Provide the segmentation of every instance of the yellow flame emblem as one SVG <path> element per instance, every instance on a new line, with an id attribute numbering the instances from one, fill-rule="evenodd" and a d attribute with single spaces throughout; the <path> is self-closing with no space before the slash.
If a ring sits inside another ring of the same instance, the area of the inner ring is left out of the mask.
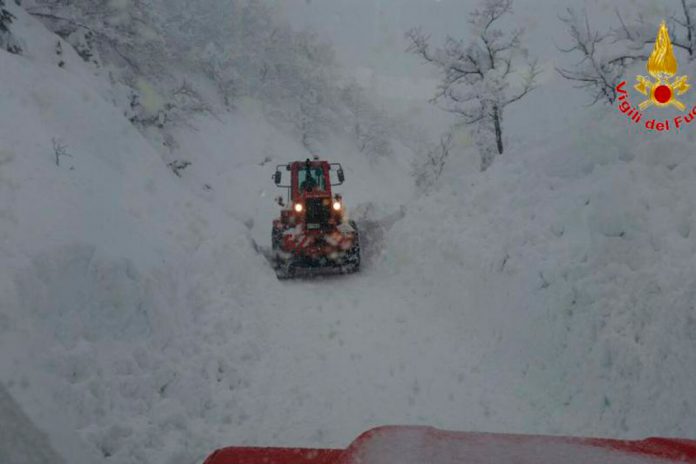
<path id="1" fill-rule="evenodd" d="M 647 65 L 648 72 L 655 78 L 665 78 L 673 76 L 677 71 L 678 67 L 669 35 L 668 29 L 663 19 L 660 26 L 653 50 L 649 58 Z"/>
<path id="2" fill-rule="evenodd" d="M 648 73 L 657 80 L 654 82 L 644 76 L 636 76 L 637 83 L 634 87 L 637 91 L 650 98 L 639 104 L 639 108 L 643 110 L 652 105 L 661 106 L 672 105 L 684 112 L 685 106 L 674 97 L 685 93 L 690 87 L 687 81 L 687 76 L 676 77 L 671 83 L 670 79 L 677 73 L 678 65 L 665 21 L 661 22 L 653 50 L 646 65 Z"/>

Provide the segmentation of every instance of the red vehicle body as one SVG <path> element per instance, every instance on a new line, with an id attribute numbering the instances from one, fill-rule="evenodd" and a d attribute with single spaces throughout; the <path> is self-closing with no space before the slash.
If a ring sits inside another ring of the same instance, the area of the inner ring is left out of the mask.
<path id="1" fill-rule="evenodd" d="M 512 464 L 645 464 L 696 463 L 696 441 L 691 440 L 664 438 L 650 438 L 643 440 L 622 440 L 594 438 L 500 434 L 444 431 L 428 427 L 400 426 L 378 427 L 364 433 L 345 449 L 269 448 L 251 448 L 235 447 L 219 449 L 209 456 L 204 464 Z"/>
<path id="2" fill-rule="evenodd" d="M 328 270 L 337 270 L 341 272 L 354 272 L 360 269 L 360 258 L 359 233 L 355 222 L 348 220 L 341 194 L 332 194 L 332 186 L 341 185 L 345 179 L 341 164 L 308 159 L 278 166 L 273 177 L 277 186 L 288 189 L 288 198 L 286 204 L 280 196 L 277 201 L 283 208 L 278 218 L 273 221 L 272 246 L 277 275 L 280 279 L 294 276 L 299 269 L 311 269 L 314 273 Z M 282 185 L 282 170 L 290 171 L 290 184 Z M 335 170 L 337 182 L 332 183 L 331 174 Z"/>

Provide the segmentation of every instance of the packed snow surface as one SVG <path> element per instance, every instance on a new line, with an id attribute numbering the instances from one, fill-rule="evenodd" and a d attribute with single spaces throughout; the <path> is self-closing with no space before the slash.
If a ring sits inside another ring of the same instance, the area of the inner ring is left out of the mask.
<path id="1" fill-rule="evenodd" d="M 55 65 L 56 37 L 11 3 L 26 52 L 23 57 L 0 52 L 0 380 L 0 444 L 14 443 L 13 434 L 31 437 L 44 454 L 75 463 L 103 461 L 120 464 L 199 462 L 215 448 L 236 444 L 344 447 L 365 429 L 384 424 L 425 424 L 455 430 L 627 437 L 696 436 L 696 175 L 692 132 L 660 136 L 630 130 L 613 108 L 594 107 L 556 114 L 547 102 L 561 100 L 578 109 L 565 83 L 551 75 L 535 92 L 526 108 L 539 107 L 536 119 L 511 111 L 514 137 L 507 151 L 484 175 L 475 171 L 475 152 L 463 136 L 436 190 L 418 197 L 409 174 L 410 153 L 406 149 L 370 162 L 341 135 L 324 142 L 324 157 L 344 164 L 347 180 L 340 191 L 365 237 L 364 270 L 356 275 L 278 282 L 261 249 L 269 245 L 276 191 L 270 178 L 276 164 L 307 157 L 306 149 L 285 131 L 268 121 L 255 101 L 242 101 L 230 112 L 195 117 L 177 133 L 178 151 L 194 160 L 181 179 L 171 172 L 156 145 L 135 128 L 114 104 L 113 89 L 65 45 L 65 68 Z"/>

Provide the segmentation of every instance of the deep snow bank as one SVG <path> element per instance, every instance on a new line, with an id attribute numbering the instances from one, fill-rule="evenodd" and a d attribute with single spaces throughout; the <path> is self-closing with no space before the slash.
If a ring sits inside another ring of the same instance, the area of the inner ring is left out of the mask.
<path id="1" fill-rule="evenodd" d="M 577 130 L 570 133 L 561 125 L 546 127 L 544 133 L 500 157 L 493 169 L 481 176 L 467 175 L 454 159 L 440 190 L 417 203 L 387 241 L 386 258 L 398 262 L 400 276 L 416 292 L 439 302 L 431 312 L 462 321 L 462 338 L 486 347 L 484 369 L 489 379 L 496 379 L 489 393 L 512 401 L 527 412 L 496 410 L 509 431 L 641 437 L 651 435 L 694 436 L 696 346 L 694 281 L 696 277 L 695 251 L 696 163 L 692 155 L 693 134 L 684 132 L 667 137 L 632 131 L 614 108 L 593 107 L 569 122 Z M 553 92 L 540 89 L 535 97 L 540 101 L 553 98 Z"/>
<path id="2" fill-rule="evenodd" d="M 307 156 L 293 139 L 267 122 L 252 102 L 242 102 L 238 111 L 215 118 L 202 117 L 179 129 L 179 148 L 162 156 L 109 101 L 111 89 L 68 51 L 65 70 L 54 64 L 55 38 L 18 10 L 19 26 L 25 27 L 27 58 L 0 54 L 0 259 L 0 378 L 31 420 L 50 435 L 61 428 L 76 431 L 89 450 L 116 463 L 194 463 L 215 447 L 231 444 L 345 445 L 364 429 L 387 423 L 418 423 L 453 429 L 628 436 L 656 434 L 693 435 L 694 333 L 693 281 L 695 169 L 684 134 L 683 143 L 600 129 L 611 117 L 577 126 L 563 118 L 537 138 L 515 147 L 483 176 L 469 172 L 469 160 L 452 157 L 440 189 L 414 202 L 405 152 L 370 163 L 340 136 L 325 141 L 325 157 L 345 163 L 347 182 L 342 189 L 352 214 L 368 223 L 376 236 L 369 264 L 360 275 L 280 283 L 252 243 L 267 245 L 275 191 L 270 179 L 274 164 Z M 194 163 L 178 179 L 166 167 L 166 162 L 186 156 Z M 56 450 L 68 461 L 75 458 L 69 450 Z M 56 166 L 55 149 L 64 149 Z M 540 99 L 559 98 L 540 91 Z"/>
<path id="3" fill-rule="evenodd" d="M 0 199 L 0 253 L 2 264 L 0 271 L 0 377 L 31 419 L 50 434 L 61 428 L 78 432 L 96 454 L 121 462 L 189 462 L 210 446 L 189 446 L 194 428 L 209 436 L 203 415 L 224 416 L 219 421 L 233 421 L 247 413 L 238 410 L 223 412 L 212 409 L 214 391 L 243 389 L 243 365 L 252 368 L 264 330 L 249 304 L 251 287 L 275 277 L 252 247 L 246 227 L 231 217 L 216 213 L 179 185 L 158 154 L 103 95 L 104 86 L 66 45 L 67 63 L 63 70 L 52 62 L 56 38 L 17 8 L 16 33 L 25 39 L 26 57 L 0 53 Z M 58 450 L 67 462 L 79 462 L 80 446 Z M 194 340 L 204 340 L 206 348 L 195 345 Z M 233 336 L 243 330 L 244 341 Z"/>

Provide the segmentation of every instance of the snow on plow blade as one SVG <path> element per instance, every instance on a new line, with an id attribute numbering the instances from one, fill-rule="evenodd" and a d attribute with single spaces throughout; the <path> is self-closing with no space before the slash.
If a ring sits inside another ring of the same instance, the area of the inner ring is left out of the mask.
<path id="1" fill-rule="evenodd" d="M 696 441 L 679 439 L 653 438 L 637 441 L 607 439 L 461 432 L 444 431 L 428 427 L 388 426 L 374 429 L 362 434 L 346 450 L 323 449 L 265 448 L 226 448 L 215 451 L 204 464 L 513 464 L 643 464 L 696 463 Z"/>

